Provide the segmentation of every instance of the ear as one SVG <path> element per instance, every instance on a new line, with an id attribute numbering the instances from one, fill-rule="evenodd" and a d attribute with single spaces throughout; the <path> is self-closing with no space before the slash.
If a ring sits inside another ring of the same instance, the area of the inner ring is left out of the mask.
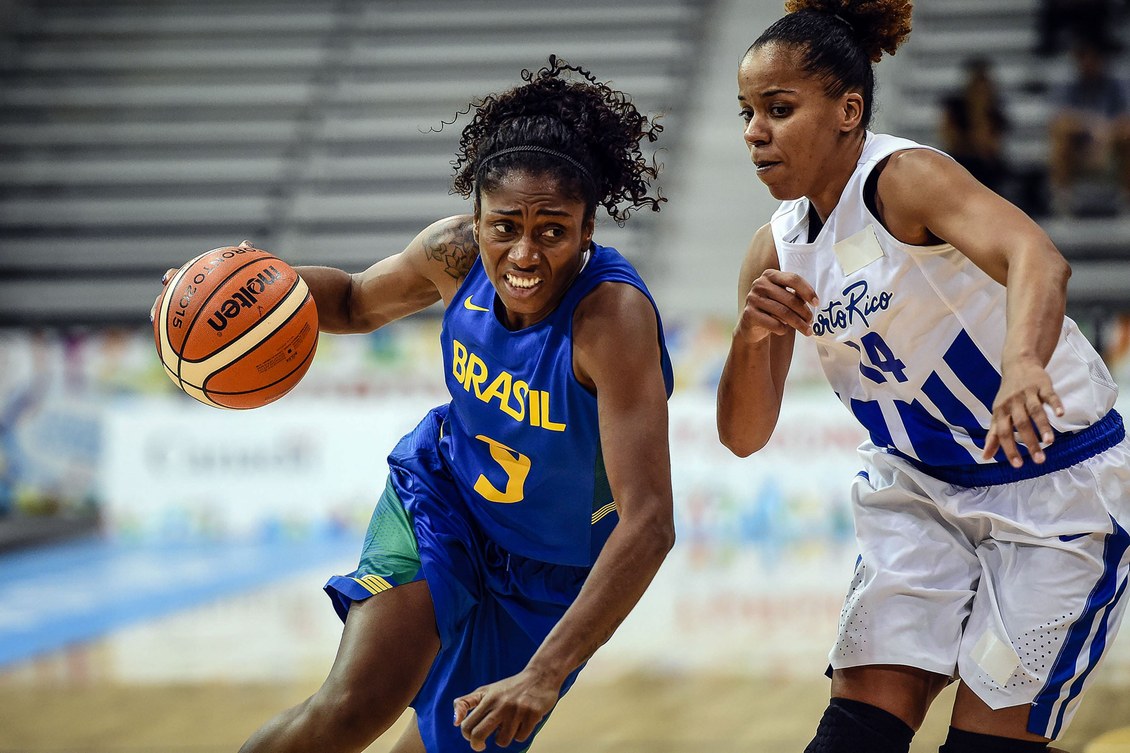
<path id="1" fill-rule="evenodd" d="M 587 216 L 582 228 L 582 233 L 586 247 L 591 243 L 595 228 L 595 212 Z"/>
<path id="2" fill-rule="evenodd" d="M 480 213 L 477 201 L 473 211 L 472 226 L 472 234 L 476 245 L 479 245 L 479 229 Z"/>
<path id="3" fill-rule="evenodd" d="M 862 120 L 864 109 L 864 101 L 862 95 L 856 91 L 851 91 L 844 94 L 841 100 L 841 105 L 840 114 L 841 120 L 839 126 L 840 131 L 846 133 L 850 132 L 858 128 Z"/>

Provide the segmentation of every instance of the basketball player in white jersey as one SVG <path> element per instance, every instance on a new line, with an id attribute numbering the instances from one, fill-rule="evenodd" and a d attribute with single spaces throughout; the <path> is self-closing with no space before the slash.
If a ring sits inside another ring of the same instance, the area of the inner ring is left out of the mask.
<path id="1" fill-rule="evenodd" d="M 895 50 L 911 29 L 908 0 L 789 0 L 786 15 L 762 34 L 741 61 L 738 80 L 744 135 L 757 175 L 782 204 L 769 223 L 755 233 L 740 274 L 740 315 L 718 392 L 718 427 L 723 444 L 742 457 L 762 448 L 775 428 L 797 331 L 814 344 L 832 388 L 871 435 L 860 449 L 864 467 L 851 484 L 860 555 L 830 658 L 831 700 L 808 751 L 905 752 L 933 699 L 951 680 L 959 682 L 944 753 L 1043 751 L 1068 725 L 1124 614 L 1130 553 L 1130 450 L 1120 416 L 1113 410 L 1117 389 L 1099 356 L 1064 313 L 1068 265 L 1041 229 L 1019 210 L 981 185 L 948 156 L 912 142 L 868 131 L 874 86 L 873 63 Z"/>

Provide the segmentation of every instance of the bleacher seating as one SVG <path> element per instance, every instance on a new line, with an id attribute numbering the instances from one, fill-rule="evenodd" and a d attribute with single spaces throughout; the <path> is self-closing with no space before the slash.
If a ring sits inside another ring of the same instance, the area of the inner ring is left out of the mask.
<path id="1" fill-rule="evenodd" d="M 915 4 L 914 32 L 908 44 L 899 52 L 890 83 L 895 92 L 880 93 L 880 101 L 895 101 L 899 105 L 883 112 L 892 132 L 929 144 L 938 144 L 939 102 L 942 96 L 961 85 L 963 61 L 973 56 L 991 60 L 993 76 L 1002 89 L 1011 126 L 1006 147 L 1009 161 L 1023 172 L 1038 174 L 1045 169 L 1048 150 L 1048 125 L 1051 113 L 1049 91 L 1070 78 L 1073 67 L 1066 52 L 1048 59 L 1034 54 L 1037 38 L 1035 23 L 1038 0 L 932 0 Z M 1038 220 L 1072 264 L 1073 274 L 1069 291 L 1069 305 L 1075 315 L 1103 316 L 1113 309 L 1130 309 L 1130 217 L 1062 218 L 1040 216 Z M 1119 58 L 1113 64 L 1124 78 L 1130 77 L 1130 64 Z"/>
<path id="2" fill-rule="evenodd" d="M 444 126 L 475 97 L 520 83 L 519 70 L 543 65 L 551 51 L 628 91 L 641 109 L 666 112 L 669 127 L 677 121 L 693 67 L 693 43 L 709 5 L 691 0 L 585 0 L 545 7 L 516 0 L 107 0 L 29 0 L 16 18 L 10 67 L 0 80 L 0 324 L 143 323 L 162 272 L 207 249 L 251 239 L 293 263 L 322 263 L 357 270 L 401 248 L 431 220 L 467 209 L 463 200 L 448 194 L 454 148 L 465 118 Z M 644 214 L 622 229 L 607 221 L 600 231 L 629 255 L 648 240 L 649 225 Z"/>

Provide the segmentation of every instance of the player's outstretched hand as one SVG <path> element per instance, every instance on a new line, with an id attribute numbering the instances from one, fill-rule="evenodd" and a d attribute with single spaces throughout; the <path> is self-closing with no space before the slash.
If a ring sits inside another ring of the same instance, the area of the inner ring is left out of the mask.
<path id="1" fill-rule="evenodd" d="M 454 721 L 473 750 L 480 751 L 485 749 L 487 738 L 494 733 L 496 746 L 505 747 L 515 740 L 525 742 L 557 702 L 561 684 L 526 669 L 518 674 L 481 687 L 457 699 L 454 704 Z"/>
<path id="2" fill-rule="evenodd" d="M 770 268 L 765 270 L 752 284 L 739 319 L 736 333 L 752 343 L 762 340 L 771 334 L 782 335 L 793 329 L 807 336 L 812 334 L 813 308 L 819 305 L 818 297 L 809 283 L 798 275 Z"/>
<path id="3" fill-rule="evenodd" d="M 1041 447 L 1053 443 L 1054 436 L 1045 405 L 1051 408 L 1058 417 L 1064 414 L 1062 402 L 1054 389 L 1049 375 L 1043 366 L 1033 360 L 1009 365 L 1004 370 L 1001 387 L 994 402 L 992 419 L 983 454 L 985 460 L 991 459 L 1000 448 L 1012 466 L 1018 468 L 1024 464 L 1017 440 L 1026 448 L 1033 461 L 1038 464 L 1045 461 L 1045 453 Z"/>

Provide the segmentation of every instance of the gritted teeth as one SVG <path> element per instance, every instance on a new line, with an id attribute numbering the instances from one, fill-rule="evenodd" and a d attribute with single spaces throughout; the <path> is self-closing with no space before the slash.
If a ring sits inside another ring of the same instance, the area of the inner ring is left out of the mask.
<path id="1" fill-rule="evenodd" d="M 515 287 L 526 289 L 534 287 L 541 282 L 541 278 L 537 277 L 528 278 L 524 277 L 518 277 L 512 274 L 508 273 L 505 276 L 507 283 Z"/>

